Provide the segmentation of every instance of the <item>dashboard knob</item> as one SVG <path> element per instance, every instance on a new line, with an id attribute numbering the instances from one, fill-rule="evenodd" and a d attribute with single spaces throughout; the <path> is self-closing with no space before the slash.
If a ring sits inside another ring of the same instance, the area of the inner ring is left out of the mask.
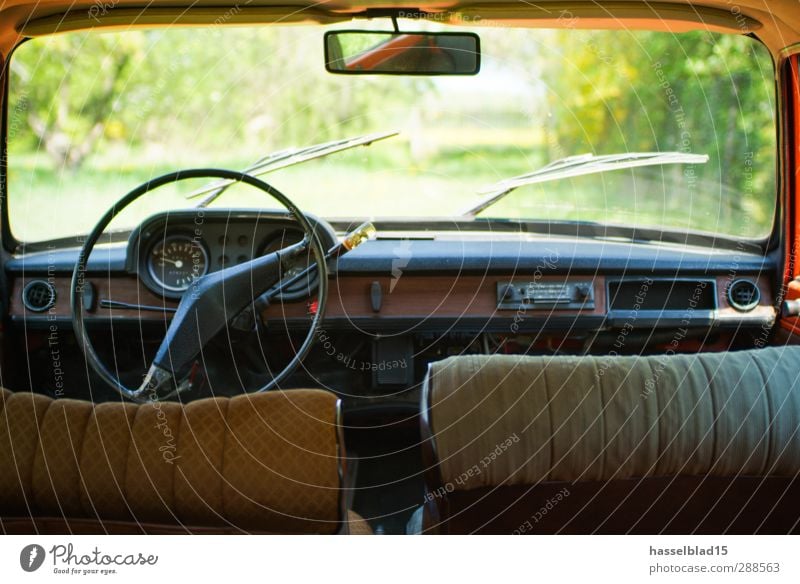
<path id="1" fill-rule="evenodd" d="M 800 300 L 795 299 L 793 300 L 786 300 L 782 303 L 781 312 L 781 316 L 786 317 L 795 317 L 800 315 Z"/>
<path id="2" fill-rule="evenodd" d="M 508 284 L 502 289 L 501 294 L 501 302 L 512 302 L 517 298 L 517 294 L 516 290 L 512 284 Z"/>

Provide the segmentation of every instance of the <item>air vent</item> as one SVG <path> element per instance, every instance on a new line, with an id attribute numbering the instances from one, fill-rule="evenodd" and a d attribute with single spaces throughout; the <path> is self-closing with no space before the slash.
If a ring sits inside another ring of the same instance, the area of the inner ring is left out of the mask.
<path id="1" fill-rule="evenodd" d="M 758 304 L 760 300 L 760 292 L 756 284 L 748 280 L 736 280 L 729 285 L 727 295 L 729 303 L 733 308 L 739 311 L 745 312 L 753 310 Z"/>
<path id="2" fill-rule="evenodd" d="M 33 280 L 24 287 L 22 294 L 22 301 L 24 306 L 29 310 L 35 312 L 42 312 L 50 308 L 55 304 L 56 296 L 55 288 L 47 282 L 42 280 Z"/>

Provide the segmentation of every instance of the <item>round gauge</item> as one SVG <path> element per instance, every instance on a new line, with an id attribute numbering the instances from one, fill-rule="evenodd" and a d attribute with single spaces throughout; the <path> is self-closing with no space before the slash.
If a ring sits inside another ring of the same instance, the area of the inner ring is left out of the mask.
<path id="1" fill-rule="evenodd" d="M 302 231 L 290 228 L 280 230 L 271 236 L 262 247 L 261 255 L 273 253 L 301 241 L 305 235 Z M 283 300 L 293 300 L 308 297 L 317 283 L 316 271 L 308 278 L 304 278 L 283 290 L 277 298 Z M 313 253 L 310 248 L 302 254 L 292 259 L 288 264 L 284 264 L 281 276 L 282 280 L 290 279 L 303 271 L 315 261 Z"/>
<path id="2" fill-rule="evenodd" d="M 147 257 L 147 267 L 149 274 L 157 285 L 170 292 L 183 292 L 188 289 L 192 282 L 208 272 L 208 255 L 207 251 L 201 242 L 188 235 L 173 235 L 157 242 L 151 249 Z"/>

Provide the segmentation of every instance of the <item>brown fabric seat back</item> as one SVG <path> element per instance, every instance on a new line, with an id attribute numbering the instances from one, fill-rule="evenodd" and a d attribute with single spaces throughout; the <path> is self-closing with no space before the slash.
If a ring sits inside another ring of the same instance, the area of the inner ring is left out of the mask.
<path id="1" fill-rule="evenodd" d="M 337 397 L 322 390 L 299 390 L 199 400 L 185 405 L 173 402 L 142 405 L 123 403 L 91 403 L 27 393 L 11 393 L 3 388 L 0 409 L 0 510 L 4 531 L 14 530 L 14 525 L 59 525 L 68 530 L 70 520 L 77 526 L 96 525 L 96 533 L 117 527 L 124 532 L 212 531 L 290 533 L 335 533 L 341 530 L 345 519 L 342 491 L 342 447 L 339 436 Z"/>
<path id="2" fill-rule="evenodd" d="M 423 397 L 423 438 L 427 438 L 428 460 L 425 525 L 455 531 L 524 532 L 715 532 L 788 531 L 797 530 L 800 457 L 800 346 L 737 352 L 655 357 L 562 357 L 466 356 L 447 359 L 431 365 Z M 765 505 L 766 492 L 773 496 Z"/>

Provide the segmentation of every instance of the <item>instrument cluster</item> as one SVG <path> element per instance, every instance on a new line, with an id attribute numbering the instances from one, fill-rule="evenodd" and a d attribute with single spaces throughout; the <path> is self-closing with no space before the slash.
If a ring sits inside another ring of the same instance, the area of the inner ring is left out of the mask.
<path id="1" fill-rule="evenodd" d="M 305 233 L 287 212 L 275 211 L 236 212 L 225 210 L 196 209 L 157 215 L 147 220 L 132 234 L 129 246 L 129 271 L 135 271 L 146 287 L 166 298 L 176 299 L 181 297 L 195 280 L 211 272 L 235 266 L 286 247 L 302 240 Z M 315 290 L 318 283 L 317 276 L 314 273 L 285 289 L 278 298 L 281 302 L 308 298 Z M 310 248 L 306 253 L 293 259 L 289 264 L 283 266 L 281 278 L 288 279 L 303 271 L 314 261 Z M 324 250 L 332 248 L 337 242 L 335 232 L 327 223 L 313 216 L 308 216 L 322 242 Z"/>

